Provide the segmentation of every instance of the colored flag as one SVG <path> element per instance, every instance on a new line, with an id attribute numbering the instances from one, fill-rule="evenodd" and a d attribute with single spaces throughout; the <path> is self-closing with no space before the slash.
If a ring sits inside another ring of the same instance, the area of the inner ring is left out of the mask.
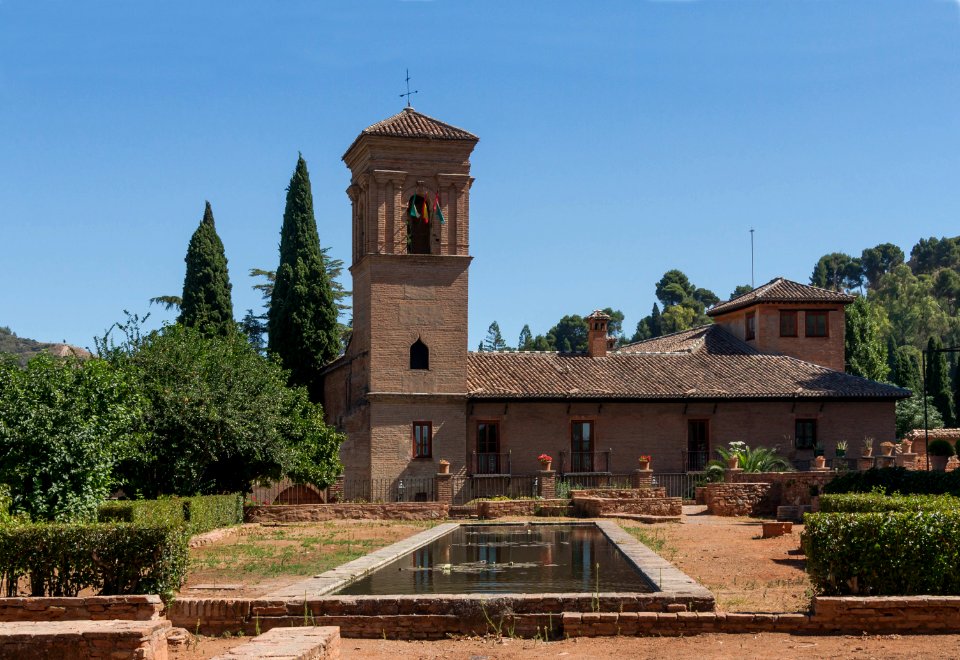
<path id="1" fill-rule="evenodd" d="M 438 218 L 441 225 L 445 224 L 445 218 L 442 212 L 439 194 L 437 194 L 434 199 L 433 212 L 434 217 Z"/>
<path id="2" fill-rule="evenodd" d="M 409 204 L 409 216 L 413 218 L 419 218 L 420 216 L 417 209 L 416 204 L 416 195 L 410 197 Z"/>
<path id="3" fill-rule="evenodd" d="M 422 215 L 425 224 L 429 223 L 429 209 L 426 197 L 421 198 L 423 202 Z"/>

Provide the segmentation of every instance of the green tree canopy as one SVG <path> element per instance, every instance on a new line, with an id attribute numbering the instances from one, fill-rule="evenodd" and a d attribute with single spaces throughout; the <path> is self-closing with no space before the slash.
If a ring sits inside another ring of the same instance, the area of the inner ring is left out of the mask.
<path id="1" fill-rule="evenodd" d="M 860 260 L 864 276 L 870 288 L 875 288 L 879 282 L 880 278 L 897 266 L 904 263 L 905 256 L 902 249 L 891 243 L 883 243 L 863 251 Z"/>
<path id="2" fill-rule="evenodd" d="M 518 350 L 525 351 L 533 350 L 533 336 L 528 324 L 524 324 L 518 339 Z"/>
<path id="3" fill-rule="evenodd" d="M 186 268 L 178 322 L 190 327 L 195 327 L 206 333 L 224 335 L 234 332 L 236 328 L 233 313 L 231 290 L 223 244 L 217 233 L 210 203 L 206 202 L 204 214 L 198 228 L 191 237 L 185 258 Z"/>
<path id="4" fill-rule="evenodd" d="M 565 353 L 586 351 L 587 347 L 588 324 L 580 315 L 566 315 L 547 332 L 546 340 L 551 349 Z"/>
<path id="5" fill-rule="evenodd" d="M 488 333 L 482 343 L 483 351 L 502 351 L 508 349 L 508 345 L 502 336 L 500 328 L 497 322 L 493 321 L 488 328 Z"/>
<path id="6" fill-rule="evenodd" d="M 887 359 L 886 336 L 889 324 L 885 311 L 882 306 L 869 302 L 864 296 L 858 296 L 854 303 L 848 306 L 846 312 L 845 342 L 846 372 L 877 381 L 886 381 L 890 369 Z"/>
<path id="7" fill-rule="evenodd" d="M 690 282 L 688 277 L 678 269 L 673 269 L 666 272 L 656 285 L 656 295 L 665 308 L 674 305 L 678 305 L 689 299 L 692 299 L 696 289 Z"/>
<path id="8" fill-rule="evenodd" d="M 129 372 L 102 360 L 59 359 L 41 353 L 29 361 L 24 370 L 12 359 L 0 360 L 0 482 L 12 487 L 12 511 L 25 513 L 35 520 L 71 521 L 94 518 L 98 506 L 114 489 L 113 471 L 118 461 L 132 451 L 142 412 L 140 396 Z"/>
<path id="9" fill-rule="evenodd" d="M 320 247 L 314 214 L 311 188 L 306 163 L 300 156 L 288 188 L 280 244 L 280 258 L 268 313 L 268 351 L 277 355 L 282 365 L 289 370 L 292 384 L 306 386 L 313 401 L 322 401 L 322 384 L 321 369 L 339 355 L 341 344 L 338 328 L 338 312 Z"/>
<path id="10" fill-rule="evenodd" d="M 892 369 L 890 375 L 892 382 L 899 386 L 910 390 L 916 394 L 922 391 L 921 366 L 921 351 L 913 346 L 906 345 L 897 347 L 894 352 Z"/>
<path id="11" fill-rule="evenodd" d="M 927 274 L 933 274 L 940 269 L 945 268 L 956 270 L 960 268 L 960 237 L 950 238 L 945 237 L 941 238 L 932 237 L 928 239 L 920 239 L 911 251 L 910 266 L 916 275 Z"/>
<path id="12" fill-rule="evenodd" d="M 857 289 L 862 285 L 863 271 L 860 260 L 844 253 L 831 253 L 820 258 L 813 270 L 810 281 L 811 285 L 838 291 Z"/>
<path id="13" fill-rule="evenodd" d="M 926 359 L 927 365 L 927 394 L 932 397 L 934 405 L 939 412 L 946 427 L 954 427 L 956 422 L 951 382 L 946 354 L 938 351 L 943 348 L 943 344 L 939 337 L 931 337 L 928 342 Z"/>
<path id="14" fill-rule="evenodd" d="M 750 285 L 743 284 L 737 286 L 731 294 L 730 297 L 732 299 L 753 291 L 754 287 Z"/>

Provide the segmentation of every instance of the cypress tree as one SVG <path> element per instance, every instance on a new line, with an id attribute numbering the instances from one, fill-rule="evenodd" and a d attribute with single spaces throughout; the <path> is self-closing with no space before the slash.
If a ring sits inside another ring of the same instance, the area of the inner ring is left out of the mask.
<path id="1" fill-rule="evenodd" d="M 889 373 L 886 348 L 882 335 L 882 324 L 887 320 L 883 308 L 871 303 L 865 297 L 861 296 L 847 308 L 846 317 L 845 336 L 846 372 L 877 381 L 885 381 Z"/>
<path id="2" fill-rule="evenodd" d="M 891 370 L 891 379 L 896 385 L 910 390 L 917 394 L 921 394 L 922 386 L 920 375 L 921 366 L 920 361 L 920 351 L 913 346 L 908 345 L 895 348 L 893 362 L 894 366 Z"/>
<path id="3" fill-rule="evenodd" d="M 183 325 L 197 328 L 206 334 L 226 336 L 235 330 L 231 297 L 231 289 L 223 243 L 217 234 L 210 203 L 206 202 L 204 214 L 199 226 L 191 238 L 185 258 L 186 268 L 181 304 L 181 312 L 177 320 Z"/>
<path id="4" fill-rule="evenodd" d="M 314 214 L 311 187 L 306 163 L 300 155 L 288 188 L 280 242 L 280 260 L 272 293 L 268 317 L 268 350 L 278 356 L 282 365 L 290 371 L 291 384 L 306 386 L 313 401 L 322 401 L 322 378 L 319 371 L 339 354 L 338 312 L 322 255 Z"/>
<path id="5" fill-rule="evenodd" d="M 946 427 L 953 427 L 957 424 L 954 415 L 952 390 L 946 354 L 942 352 L 933 352 L 934 350 L 944 348 L 940 338 L 931 337 L 928 342 L 927 351 L 927 391 L 932 398 L 934 405 L 940 413 Z"/>
<path id="6" fill-rule="evenodd" d="M 654 303 L 650 319 L 650 329 L 652 337 L 658 337 L 664 335 L 663 328 L 662 316 L 657 303 Z"/>

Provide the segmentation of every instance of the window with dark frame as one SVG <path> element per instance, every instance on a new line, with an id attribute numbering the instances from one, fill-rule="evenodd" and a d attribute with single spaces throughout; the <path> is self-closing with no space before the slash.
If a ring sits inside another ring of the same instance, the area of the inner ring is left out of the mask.
<path id="1" fill-rule="evenodd" d="M 755 339 L 756 333 L 756 312 L 750 312 L 745 315 L 745 340 L 751 340 Z"/>
<path id="2" fill-rule="evenodd" d="M 805 311 L 805 337 L 827 337 L 829 329 L 828 322 L 828 311 Z"/>
<path id="3" fill-rule="evenodd" d="M 816 445 L 816 420 L 810 419 L 797 419 L 795 422 L 795 449 L 814 449 Z"/>
<path id="4" fill-rule="evenodd" d="M 579 420 L 571 422 L 571 472 L 594 472 L 594 448 L 595 444 L 594 433 L 594 422 L 590 420 Z"/>
<path id="5" fill-rule="evenodd" d="M 432 455 L 432 422 L 424 421 L 415 421 L 413 424 L 413 458 L 430 458 Z"/>
<path id="6" fill-rule="evenodd" d="M 780 337 L 798 337 L 797 316 L 797 310 L 780 310 Z"/>

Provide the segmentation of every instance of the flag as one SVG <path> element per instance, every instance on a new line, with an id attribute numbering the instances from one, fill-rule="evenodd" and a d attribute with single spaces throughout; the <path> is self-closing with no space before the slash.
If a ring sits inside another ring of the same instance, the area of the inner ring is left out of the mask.
<path id="1" fill-rule="evenodd" d="M 429 210 L 428 203 L 426 197 L 421 198 L 423 203 L 422 214 L 423 219 L 426 225 L 429 223 Z"/>
<path id="2" fill-rule="evenodd" d="M 439 219 L 441 225 L 445 224 L 445 218 L 442 212 L 440 200 L 439 193 L 434 197 L 433 213 L 434 217 Z"/>
<path id="3" fill-rule="evenodd" d="M 416 204 L 416 195 L 410 197 L 409 204 L 409 213 L 408 213 L 411 218 L 419 218 L 420 216 L 417 209 Z"/>

